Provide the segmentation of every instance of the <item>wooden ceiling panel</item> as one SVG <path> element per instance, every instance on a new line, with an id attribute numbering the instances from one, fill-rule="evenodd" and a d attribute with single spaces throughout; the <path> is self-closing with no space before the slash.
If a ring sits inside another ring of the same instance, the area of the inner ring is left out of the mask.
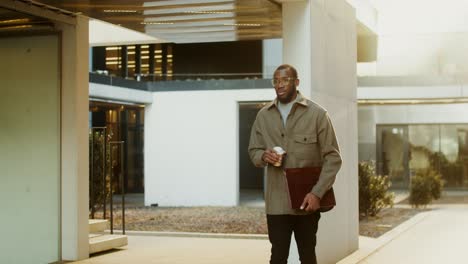
<path id="1" fill-rule="evenodd" d="M 281 29 L 282 20 L 281 5 L 272 0 L 169 0 L 150 1 L 132 0 L 39 0 L 39 2 L 77 13 L 82 13 L 88 16 L 122 26 L 177 43 L 202 42 L 207 40 L 214 41 L 214 32 L 218 32 L 220 41 L 249 39 L 250 40 L 257 40 L 273 38 L 280 38 L 282 34 Z"/>

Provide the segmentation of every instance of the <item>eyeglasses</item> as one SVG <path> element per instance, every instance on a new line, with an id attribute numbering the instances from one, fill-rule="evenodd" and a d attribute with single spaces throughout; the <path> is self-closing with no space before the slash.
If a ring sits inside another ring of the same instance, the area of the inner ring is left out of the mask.
<path id="1" fill-rule="evenodd" d="M 276 86 L 281 84 L 282 85 L 288 85 L 293 82 L 292 81 L 296 80 L 296 78 L 290 77 L 285 78 L 287 77 L 284 78 L 274 79 L 273 78 L 271 82 L 273 86 Z"/>

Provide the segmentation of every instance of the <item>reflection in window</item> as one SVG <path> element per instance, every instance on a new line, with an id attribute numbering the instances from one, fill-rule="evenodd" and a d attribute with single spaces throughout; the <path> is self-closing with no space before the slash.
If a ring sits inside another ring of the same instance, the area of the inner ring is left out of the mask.
<path id="1" fill-rule="evenodd" d="M 423 170 L 430 169 L 431 165 L 431 158 L 432 154 L 438 152 L 439 146 L 439 135 L 438 127 L 431 125 L 409 125 L 409 137 L 410 147 L 409 164 L 412 174 L 418 170 Z"/>
<path id="2" fill-rule="evenodd" d="M 441 140 L 440 145 L 441 149 L 440 150 L 444 155 L 449 162 L 456 162 L 458 158 L 458 149 L 459 151 L 458 144 L 458 140 L 457 129 L 458 129 L 457 125 L 440 125 L 440 142 Z"/>
<path id="3" fill-rule="evenodd" d="M 408 153 L 407 126 L 378 126 L 377 130 L 378 136 L 379 146 L 377 162 L 377 170 L 380 175 L 388 175 L 393 187 L 399 188 L 403 188 L 407 187 L 409 182 L 408 163 Z"/>
<path id="4" fill-rule="evenodd" d="M 411 182 L 402 180 L 408 176 L 409 179 L 419 171 L 429 170 L 433 170 L 441 174 L 442 178 L 445 182 L 445 188 L 468 188 L 468 124 L 430 124 L 426 125 L 408 125 L 408 130 L 407 139 L 404 139 L 406 133 L 400 133 L 399 128 L 405 125 L 394 126 L 386 125 L 379 125 L 378 130 L 382 139 L 378 142 L 380 151 L 378 158 L 380 165 L 379 173 L 389 175 L 394 187 L 408 187 Z M 402 147 L 401 143 L 407 140 L 408 144 L 408 148 Z M 403 169 L 398 173 L 394 170 L 403 166 L 408 169 Z M 408 159 L 401 162 L 401 158 Z"/>

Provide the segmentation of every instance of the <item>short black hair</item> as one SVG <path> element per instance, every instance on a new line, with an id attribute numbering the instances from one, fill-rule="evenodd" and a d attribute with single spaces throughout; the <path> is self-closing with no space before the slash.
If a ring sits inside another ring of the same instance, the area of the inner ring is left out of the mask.
<path id="1" fill-rule="evenodd" d="M 293 76 L 293 77 L 297 79 L 298 77 L 297 70 L 291 65 L 287 64 L 283 64 L 279 66 L 278 66 L 276 70 L 274 71 L 276 72 L 280 70 L 290 70 L 292 72 Z"/>

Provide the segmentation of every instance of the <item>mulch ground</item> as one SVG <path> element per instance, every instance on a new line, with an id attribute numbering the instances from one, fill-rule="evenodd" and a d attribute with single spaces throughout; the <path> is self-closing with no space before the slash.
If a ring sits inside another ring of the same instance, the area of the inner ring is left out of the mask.
<path id="1" fill-rule="evenodd" d="M 359 235 L 376 238 L 387 232 L 419 213 L 425 211 L 424 209 L 406 208 L 384 208 L 378 215 L 373 217 L 371 216 L 361 219 L 359 223 Z"/>
<path id="2" fill-rule="evenodd" d="M 125 214 L 126 230 L 141 231 L 187 232 L 216 233 L 255 234 L 267 234 L 266 217 L 265 218 L 264 208 L 238 207 L 141 207 L 139 208 L 127 208 Z M 372 237 L 378 237 L 388 231 L 407 220 L 418 213 L 423 211 L 422 209 L 404 208 L 385 208 L 375 217 L 370 217 L 360 220 L 359 225 L 359 231 L 360 235 Z M 114 212 L 114 229 L 121 229 L 121 211 L 117 208 Z M 95 217 L 99 218 L 103 215 L 98 212 Z"/>
<path id="3" fill-rule="evenodd" d="M 126 230 L 145 231 L 186 232 L 217 233 L 254 234 L 267 234 L 266 218 L 263 208 L 244 207 L 142 207 L 126 208 L 125 216 Z M 359 235 L 376 238 L 394 228 L 419 213 L 430 209 L 424 209 L 412 208 L 407 204 L 407 200 L 398 203 L 404 207 L 399 206 L 392 208 L 384 208 L 377 216 L 360 219 L 359 226 Z M 462 196 L 443 196 L 440 200 L 432 202 L 434 204 L 445 204 L 468 203 L 468 195 Z M 114 229 L 121 229 L 121 210 L 117 208 L 114 212 Z M 95 218 L 101 218 L 103 214 L 98 212 Z"/>
<path id="4" fill-rule="evenodd" d="M 125 215 L 126 230 L 145 231 L 189 232 L 214 233 L 258 234 L 267 234 L 266 219 L 264 208 L 238 207 L 141 207 L 139 208 L 126 208 Z M 113 228 L 121 229 L 121 211 L 117 209 L 114 215 L 115 224 Z M 98 212 L 96 215 L 98 219 L 102 214 Z"/>

